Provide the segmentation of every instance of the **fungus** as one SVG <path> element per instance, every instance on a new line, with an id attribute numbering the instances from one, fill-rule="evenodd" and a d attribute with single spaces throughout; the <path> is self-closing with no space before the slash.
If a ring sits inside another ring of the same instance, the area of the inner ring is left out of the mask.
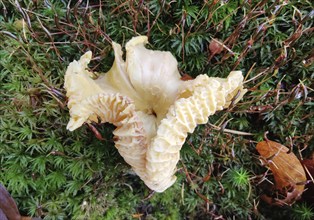
<path id="1" fill-rule="evenodd" d="M 112 46 L 114 50 L 115 58 L 113 65 L 109 71 L 96 79 L 92 79 L 93 73 L 86 68 L 92 57 L 92 52 L 86 52 L 80 59 L 69 64 L 65 76 L 65 88 L 67 92 L 70 120 L 66 128 L 72 131 L 77 129 L 84 123 L 102 123 L 109 122 L 117 127 L 113 132 L 116 147 L 120 154 L 149 188 L 157 192 L 163 192 L 175 182 L 176 165 L 180 158 L 180 150 L 188 134 L 193 132 L 197 125 L 207 123 L 208 117 L 217 111 L 225 108 L 241 99 L 246 90 L 242 88 L 243 78 L 241 71 L 232 71 L 226 79 L 200 75 L 193 80 L 183 81 L 177 68 L 177 61 L 170 52 L 149 50 L 145 46 L 148 37 L 140 36 L 131 39 L 126 45 L 126 59 L 123 61 L 121 46 L 113 41 Z M 236 101 L 232 99 L 237 95 Z"/>

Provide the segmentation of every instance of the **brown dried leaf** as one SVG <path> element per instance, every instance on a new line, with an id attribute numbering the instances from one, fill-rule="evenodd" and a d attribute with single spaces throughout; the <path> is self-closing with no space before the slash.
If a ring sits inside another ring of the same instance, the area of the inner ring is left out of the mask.
<path id="1" fill-rule="evenodd" d="M 0 219 L 3 220 L 8 220 L 6 216 L 0 207 Z"/>
<path id="2" fill-rule="evenodd" d="M 302 199 L 304 200 L 311 204 L 314 204 L 314 182 L 312 181 L 314 176 L 314 157 L 311 159 L 304 159 L 302 162 L 302 164 L 306 167 L 307 171 L 307 177 L 308 181 L 310 181 L 306 186 L 306 190 L 304 194 L 303 192 Z"/>
<path id="3" fill-rule="evenodd" d="M 215 39 L 212 39 L 212 40 L 209 45 L 209 49 L 211 53 L 211 54 L 215 55 L 216 54 L 220 54 L 224 48 L 223 46 L 223 42 L 222 44 L 219 40 Z"/>
<path id="4" fill-rule="evenodd" d="M 185 73 L 186 74 L 184 74 L 181 76 L 181 80 L 183 81 L 194 80 L 192 79 L 194 78 L 189 75 Z"/>
<path id="5" fill-rule="evenodd" d="M 257 143 L 256 148 L 260 155 L 264 158 L 266 162 L 273 174 L 275 180 L 275 184 L 274 189 L 280 192 L 284 199 L 272 198 L 265 196 L 265 195 L 261 197 L 267 202 L 271 204 L 281 206 L 284 205 L 289 205 L 293 204 L 296 200 L 300 198 L 304 190 L 304 184 L 306 181 L 306 175 L 302 165 L 298 158 L 297 158 L 293 152 L 288 153 L 290 149 L 278 143 L 273 141 L 268 140 Z"/>
<path id="6" fill-rule="evenodd" d="M 7 219 L 12 220 L 20 220 L 21 218 L 21 217 L 16 204 L 14 200 L 4 187 L 0 184 L 0 210 L 2 210 L 3 214 L 6 215 Z"/>

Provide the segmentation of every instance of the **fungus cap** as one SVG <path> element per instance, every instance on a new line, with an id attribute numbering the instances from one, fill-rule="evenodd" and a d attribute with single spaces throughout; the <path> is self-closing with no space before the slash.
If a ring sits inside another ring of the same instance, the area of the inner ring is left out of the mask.
<path id="1" fill-rule="evenodd" d="M 91 52 L 86 52 L 78 61 L 74 61 L 68 66 L 65 76 L 65 88 L 67 92 L 70 120 L 67 127 L 71 132 L 85 123 L 103 123 L 108 122 L 114 124 L 117 128 L 112 132 L 115 136 L 115 146 L 126 162 L 131 165 L 136 174 L 142 179 L 149 188 L 158 192 L 163 192 L 175 182 L 176 165 L 180 158 L 180 150 L 188 134 L 193 132 L 197 125 L 207 123 L 208 117 L 217 111 L 228 107 L 232 101 L 237 103 L 246 91 L 243 87 L 243 77 L 241 71 L 232 71 L 227 78 L 208 77 L 207 75 L 200 75 L 193 80 L 182 81 L 177 66 L 177 61 L 170 52 L 149 50 L 145 46 L 148 37 L 140 36 L 131 39 L 126 45 L 126 59 L 123 60 L 121 46 L 116 43 L 112 43 L 115 55 L 115 60 L 110 70 L 94 80 L 90 77 L 94 74 L 87 69 L 92 56 Z M 232 99 L 237 95 L 237 100 Z"/>

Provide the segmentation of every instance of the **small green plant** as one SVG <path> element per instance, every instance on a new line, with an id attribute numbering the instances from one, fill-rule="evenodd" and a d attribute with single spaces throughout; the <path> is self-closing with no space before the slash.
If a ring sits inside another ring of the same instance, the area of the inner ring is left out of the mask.
<path id="1" fill-rule="evenodd" d="M 314 213 L 313 208 L 306 204 L 306 203 L 303 203 L 299 204 L 295 204 L 292 208 L 292 213 L 293 219 L 298 220 L 312 220 L 314 217 Z"/>
<path id="2" fill-rule="evenodd" d="M 237 188 L 240 189 L 246 188 L 250 183 L 250 179 L 249 172 L 242 167 L 238 169 L 234 168 L 230 169 L 227 174 L 228 181 L 230 182 L 232 186 Z"/>

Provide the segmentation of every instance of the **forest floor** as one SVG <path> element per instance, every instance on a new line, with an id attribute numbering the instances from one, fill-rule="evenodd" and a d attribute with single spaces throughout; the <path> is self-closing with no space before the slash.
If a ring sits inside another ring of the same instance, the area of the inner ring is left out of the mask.
<path id="1" fill-rule="evenodd" d="M 21 214 L 46 219 L 296 219 L 314 219 L 313 193 L 314 147 L 314 111 L 313 107 L 314 69 L 313 4 L 309 1 L 286 1 L 282 0 L 266 1 L 193 1 L 189 0 L 167 1 L 160 0 L 142 1 L 104 1 L 26 0 L 20 1 L 0 0 L 0 182 L 13 197 Z M 123 48 L 128 40 L 139 35 L 148 36 L 149 48 L 155 50 L 170 51 L 178 61 L 178 68 L 182 76 L 188 75 L 193 78 L 201 74 L 206 74 L 211 77 L 225 77 L 233 70 L 241 70 L 245 79 L 244 86 L 248 91 L 240 102 L 209 117 L 208 123 L 197 127 L 193 133 L 189 134 L 180 153 L 176 183 L 164 192 L 151 194 L 151 192 L 118 153 L 114 146 L 112 125 L 106 124 L 84 125 L 73 132 L 65 130 L 70 117 L 64 87 L 64 76 L 68 65 L 89 50 L 93 52 L 93 59 L 89 69 L 99 72 L 107 72 L 113 63 L 112 41 L 119 43 Z"/>

